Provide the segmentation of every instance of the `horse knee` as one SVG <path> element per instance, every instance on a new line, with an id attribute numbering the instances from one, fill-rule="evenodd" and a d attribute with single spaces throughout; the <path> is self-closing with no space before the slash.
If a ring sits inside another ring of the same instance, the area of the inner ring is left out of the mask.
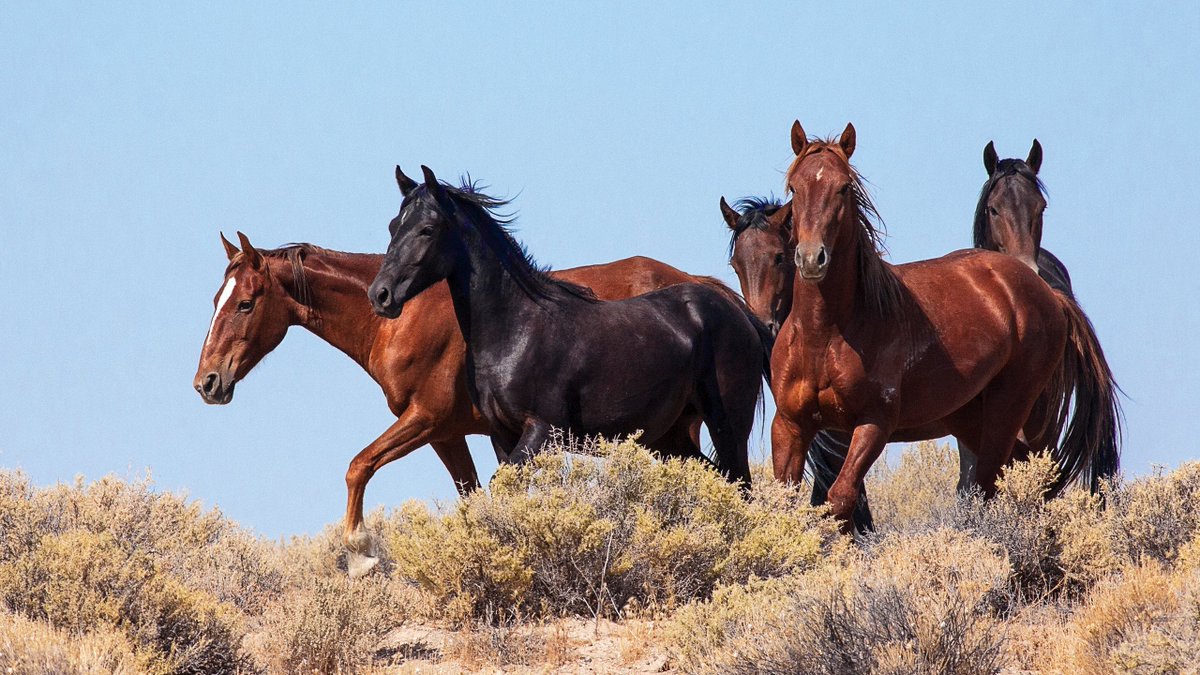
<path id="1" fill-rule="evenodd" d="M 374 467 L 368 462 L 359 461 L 357 458 L 351 461 L 346 473 L 345 480 L 348 487 L 352 489 L 360 487 L 366 483 L 374 475 Z"/>

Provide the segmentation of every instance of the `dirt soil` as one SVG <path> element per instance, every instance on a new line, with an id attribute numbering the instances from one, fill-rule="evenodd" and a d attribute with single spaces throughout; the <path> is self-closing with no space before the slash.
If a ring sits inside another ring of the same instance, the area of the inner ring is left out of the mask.
<path id="1" fill-rule="evenodd" d="M 558 673 L 579 675 L 597 673 L 659 673 L 674 672 L 654 621 L 630 620 L 619 623 L 602 620 L 565 619 L 534 626 L 525 626 L 515 629 L 479 628 L 469 631 L 453 631 L 426 625 L 411 625 L 394 630 L 384 638 L 376 655 L 377 673 L 429 674 L 458 673 Z"/>

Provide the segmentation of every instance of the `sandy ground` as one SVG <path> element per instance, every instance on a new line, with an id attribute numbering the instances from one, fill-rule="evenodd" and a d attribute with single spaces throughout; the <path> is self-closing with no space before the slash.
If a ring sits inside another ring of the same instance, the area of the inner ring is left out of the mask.
<path id="1" fill-rule="evenodd" d="M 618 623 L 577 619 L 566 619 L 514 631 L 485 630 L 463 633 L 420 625 L 406 626 L 390 632 L 381 643 L 376 662 L 397 664 L 378 668 L 380 673 L 433 674 L 469 672 L 486 673 L 557 673 L 572 674 L 613 673 L 654 673 L 673 672 L 653 621 L 632 620 Z"/>

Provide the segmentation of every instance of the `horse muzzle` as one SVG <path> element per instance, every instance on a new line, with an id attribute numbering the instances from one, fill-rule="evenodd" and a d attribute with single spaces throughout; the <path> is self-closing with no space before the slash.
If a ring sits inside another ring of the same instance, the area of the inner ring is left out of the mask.
<path id="1" fill-rule="evenodd" d="M 196 376 L 194 387 L 206 403 L 213 405 L 224 405 L 229 403 L 232 399 L 236 383 L 229 374 L 223 374 L 218 371 L 210 371 Z"/>
<path id="2" fill-rule="evenodd" d="M 795 254 L 795 264 L 800 275 L 805 280 L 818 282 L 824 279 L 828 270 L 830 256 L 826 246 L 822 245 L 812 248 L 803 248 L 797 247 Z"/>
<path id="3" fill-rule="evenodd" d="M 399 299 L 399 294 L 390 288 L 390 284 L 383 283 L 378 279 L 367 289 L 374 312 L 378 315 L 390 319 L 394 319 L 400 316 L 404 302 Z"/>

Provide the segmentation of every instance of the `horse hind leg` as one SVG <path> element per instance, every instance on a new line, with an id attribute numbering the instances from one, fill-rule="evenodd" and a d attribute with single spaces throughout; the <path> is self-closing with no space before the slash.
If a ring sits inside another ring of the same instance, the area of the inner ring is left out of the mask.
<path id="1" fill-rule="evenodd" d="M 680 417 L 661 437 L 645 444 L 649 449 L 658 454 L 661 459 L 671 458 L 692 459 L 716 468 L 716 464 L 701 451 L 699 441 L 699 427 L 702 421 L 701 416 L 693 411 L 685 411 Z"/>
<path id="2" fill-rule="evenodd" d="M 1028 378 L 1018 377 L 997 377 L 988 387 L 983 396 L 978 429 L 978 443 L 971 446 L 975 450 L 976 460 L 974 483 L 981 489 L 986 499 L 994 496 L 1000 474 L 1016 454 L 1028 456 L 1029 446 L 1018 438 L 1029 417 L 1038 395 L 1030 395 Z"/>
<path id="3" fill-rule="evenodd" d="M 701 383 L 699 394 L 702 417 L 713 441 L 717 468 L 727 479 L 745 488 L 750 487 L 751 477 L 748 456 L 748 443 L 758 399 L 759 382 L 755 381 L 752 388 L 732 377 L 729 385 L 722 387 L 716 376 Z"/>

